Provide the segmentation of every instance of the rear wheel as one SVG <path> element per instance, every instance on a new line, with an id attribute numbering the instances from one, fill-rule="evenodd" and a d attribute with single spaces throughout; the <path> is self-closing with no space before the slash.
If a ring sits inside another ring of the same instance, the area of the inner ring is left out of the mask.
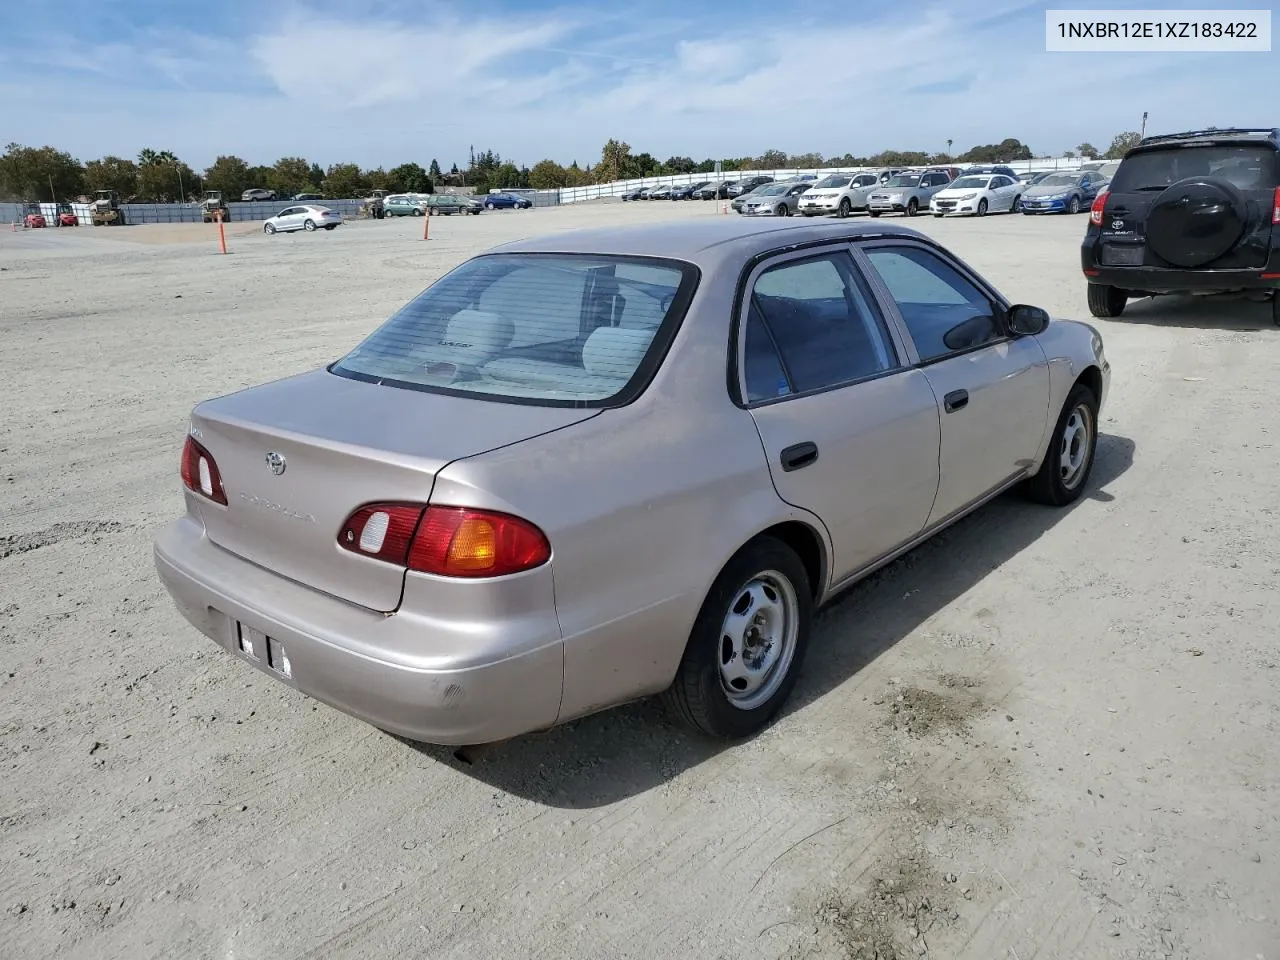
<path id="1" fill-rule="evenodd" d="M 717 577 L 697 617 L 674 682 L 663 696 L 670 710 L 687 725 L 716 738 L 737 739 L 756 733 L 776 715 L 794 687 L 810 637 L 813 610 L 812 589 L 803 563 L 792 549 L 771 537 L 762 537 L 740 550 Z"/>
<path id="2" fill-rule="evenodd" d="M 331 231 L 336 228 L 336 224 L 328 224 L 323 228 L 327 231 Z"/>
<path id="3" fill-rule="evenodd" d="M 1039 470 L 1026 484 L 1026 493 L 1032 500 L 1049 505 L 1064 506 L 1077 500 L 1083 492 L 1092 469 L 1097 439 L 1098 400 L 1087 386 L 1078 383 L 1070 393 L 1057 421 L 1047 452 Z"/>
<path id="4" fill-rule="evenodd" d="M 1103 318 L 1111 318 L 1119 316 L 1122 312 L 1127 300 L 1126 293 L 1108 284 L 1088 284 L 1087 299 L 1090 312 L 1094 317 Z"/>

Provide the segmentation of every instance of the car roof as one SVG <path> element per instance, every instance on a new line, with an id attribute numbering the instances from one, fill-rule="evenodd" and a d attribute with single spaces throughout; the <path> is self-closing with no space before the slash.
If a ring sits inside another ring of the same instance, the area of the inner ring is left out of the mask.
<path id="1" fill-rule="evenodd" d="M 1143 138 L 1134 149 L 1136 150 L 1162 146 L 1201 142 L 1256 143 L 1280 146 L 1280 128 L 1225 128 L 1221 129 L 1186 131 L 1172 134 L 1154 135 Z"/>
<path id="2" fill-rule="evenodd" d="M 705 267 L 712 267 L 727 259 L 744 259 L 793 245 L 860 237 L 887 236 L 927 239 L 924 234 L 910 228 L 884 223 L 835 221 L 801 222 L 788 218 L 773 220 L 734 217 L 692 222 L 661 223 L 570 231 L 510 242 L 490 249 L 489 253 L 568 253 L 658 257 L 679 259 Z"/>

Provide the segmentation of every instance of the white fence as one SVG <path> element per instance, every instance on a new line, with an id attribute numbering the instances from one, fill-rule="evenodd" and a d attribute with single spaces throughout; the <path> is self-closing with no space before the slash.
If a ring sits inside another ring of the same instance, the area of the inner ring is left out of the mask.
<path id="1" fill-rule="evenodd" d="M 776 180 L 786 179 L 802 174 L 811 174 L 820 177 L 830 174 L 875 171 L 880 167 L 824 167 L 820 168 L 793 168 L 769 170 L 724 170 L 721 174 L 697 173 L 648 177 L 586 186 L 562 188 L 560 192 L 560 204 L 620 196 L 640 187 L 666 185 L 680 186 L 702 182 L 722 180 L 730 181 L 756 175 L 769 176 Z M 1013 161 L 1004 164 L 1019 173 L 1078 169 L 1081 165 L 1091 161 L 1082 157 L 1064 157 Z M 954 161 L 947 165 L 965 167 L 977 164 Z"/>

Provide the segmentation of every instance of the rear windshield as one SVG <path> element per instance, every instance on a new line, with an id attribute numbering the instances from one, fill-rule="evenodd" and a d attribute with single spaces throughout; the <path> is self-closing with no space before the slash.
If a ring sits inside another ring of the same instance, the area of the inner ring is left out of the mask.
<path id="1" fill-rule="evenodd" d="M 1226 179 L 1240 189 L 1275 189 L 1275 151 L 1269 148 L 1246 145 L 1207 145 L 1193 147 L 1173 148 L 1135 154 L 1126 158 L 1115 173 L 1111 186 L 1113 193 L 1161 190 L 1186 177 L 1211 176 Z"/>
<path id="2" fill-rule="evenodd" d="M 595 256 L 510 254 L 481 256 L 467 261 L 420 294 L 329 370 L 337 375 L 422 390 L 556 406 L 603 406 L 628 399 L 645 386 L 697 282 L 695 268 L 672 261 Z"/>

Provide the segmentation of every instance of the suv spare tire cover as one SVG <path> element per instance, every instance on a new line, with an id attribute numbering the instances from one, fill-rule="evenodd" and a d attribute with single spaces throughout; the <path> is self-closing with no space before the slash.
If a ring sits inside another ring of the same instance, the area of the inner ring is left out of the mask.
<path id="1" fill-rule="evenodd" d="M 1156 200 L 1147 218 L 1146 239 L 1152 251 L 1173 265 L 1190 268 L 1202 266 L 1219 258 L 1235 247 L 1245 232 L 1248 218 L 1248 204 L 1239 189 L 1226 180 L 1212 177 L 1193 177 L 1176 182 L 1163 191 Z"/>

